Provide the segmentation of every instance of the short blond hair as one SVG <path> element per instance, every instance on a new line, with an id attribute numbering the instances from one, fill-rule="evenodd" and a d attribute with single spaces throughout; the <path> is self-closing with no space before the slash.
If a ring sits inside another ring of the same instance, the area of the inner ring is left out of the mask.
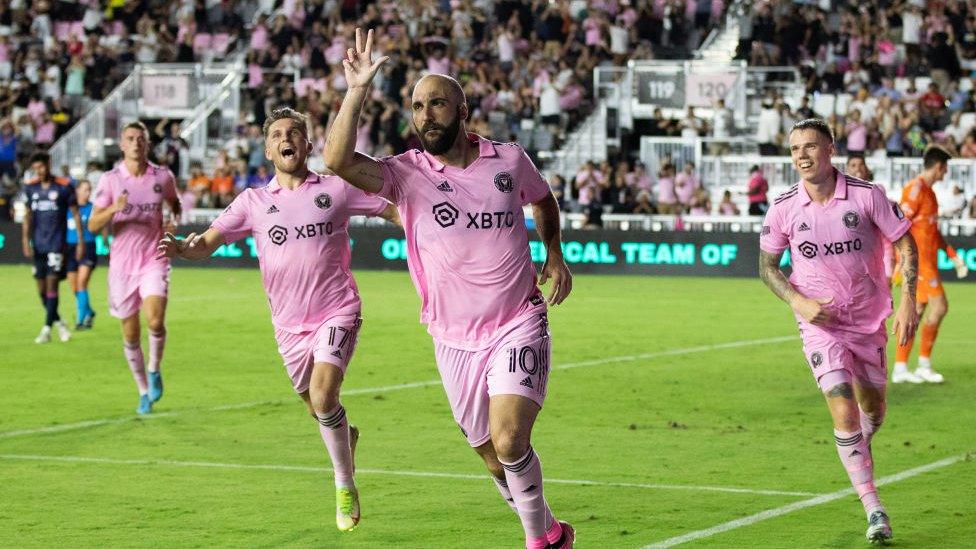
<path id="1" fill-rule="evenodd" d="M 262 132 L 264 137 L 267 138 L 270 126 L 276 121 L 284 119 L 291 119 L 299 122 L 303 133 L 307 138 L 308 134 L 308 116 L 288 107 L 283 107 L 272 111 L 264 122 Z"/>

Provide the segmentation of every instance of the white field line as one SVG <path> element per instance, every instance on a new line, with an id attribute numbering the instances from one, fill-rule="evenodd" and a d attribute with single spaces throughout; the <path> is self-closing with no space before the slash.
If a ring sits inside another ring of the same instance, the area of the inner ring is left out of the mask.
<path id="1" fill-rule="evenodd" d="M 795 511 L 828 503 L 855 494 L 851 487 L 834 492 L 825 494 L 754 514 L 749 516 L 727 522 L 705 529 L 692 532 L 647 545 L 642 549 L 653 549 L 668 548 L 681 544 L 698 540 L 791 513 Z M 876 485 L 881 486 L 914 477 L 935 470 L 949 466 L 966 459 L 966 454 L 947 458 L 881 478 L 876 481 Z"/>
<path id="2" fill-rule="evenodd" d="M 11 438 L 43 434 L 48 434 L 124 423 L 137 420 L 173 417 L 195 412 L 207 412 L 243 409 L 265 405 L 289 402 L 290 398 L 273 401 L 268 400 L 204 408 L 192 408 L 168 412 L 156 413 L 140 416 L 132 415 L 113 418 L 106 418 L 59 425 L 0 432 L 0 440 Z M 737 341 L 632 355 L 625 355 L 585 361 L 566 363 L 552 367 L 558 370 L 601 365 L 699 353 L 725 349 L 779 343 L 794 340 L 799 336 L 782 336 L 780 337 Z M 343 390 L 341 396 L 351 396 L 382 393 L 429 386 L 440 385 L 441 381 L 437 379 L 386 386 Z"/>
<path id="3" fill-rule="evenodd" d="M 279 471 L 324 474 L 331 474 L 331 469 L 324 467 L 298 466 L 269 464 L 243 464 L 191 461 L 123 459 L 71 456 L 53 456 L 14 454 L 0 454 L 0 459 L 10 460 L 124 465 L 181 467 Z M 705 486 L 606 482 L 588 480 L 546 479 L 545 483 L 551 484 L 659 490 L 677 490 L 723 492 L 729 493 L 803 497 L 813 495 L 806 492 L 800 492 Z M 453 479 L 486 481 L 489 475 L 397 470 L 357 468 L 356 474 Z"/>

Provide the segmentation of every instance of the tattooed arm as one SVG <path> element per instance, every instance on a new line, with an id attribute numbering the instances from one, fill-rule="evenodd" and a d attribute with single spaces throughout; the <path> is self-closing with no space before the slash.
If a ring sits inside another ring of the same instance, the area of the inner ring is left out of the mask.
<path id="1" fill-rule="evenodd" d="M 816 325 L 826 324 L 830 319 L 830 312 L 823 306 L 831 302 L 833 298 L 810 299 L 797 292 L 779 268 L 782 253 L 771 253 L 760 250 L 760 262 L 759 267 L 760 277 L 776 296 L 788 304 L 796 312 L 809 322 Z"/>
<path id="2" fill-rule="evenodd" d="M 918 263 L 918 254 L 915 242 L 910 232 L 906 232 L 903 236 L 893 243 L 893 247 L 897 250 L 901 258 L 902 294 L 898 310 L 895 315 L 892 334 L 896 336 L 899 345 L 903 345 L 914 338 L 919 321 L 919 316 L 916 304 L 916 298 Z"/>

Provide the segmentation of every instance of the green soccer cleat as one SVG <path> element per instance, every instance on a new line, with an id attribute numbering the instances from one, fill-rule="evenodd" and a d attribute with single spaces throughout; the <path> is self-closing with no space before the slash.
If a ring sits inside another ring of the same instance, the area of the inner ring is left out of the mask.
<path id="1" fill-rule="evenodd" d="M 336 523 L 338 530 L 346 532 L 354 530 L 358 524 L 360 519 L 360 510 L 358 492 L 356 489 L 340 488 L 336 490 Z"/>

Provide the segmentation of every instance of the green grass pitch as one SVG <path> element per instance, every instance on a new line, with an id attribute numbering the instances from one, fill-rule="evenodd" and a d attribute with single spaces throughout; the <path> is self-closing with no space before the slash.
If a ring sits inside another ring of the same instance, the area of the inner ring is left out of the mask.
<path id="1" fill-rule="evenodd" d="M 96 270 L 91 299 L 99 313 L 94 331 L 77 333 L 69 343 L 33 344 L 43 316 L 27 266 L 0 267 L 0 287 L 5 288 L 0 327 L 0 547 L 84 546 L 89 547 L 521 547 L 521 529 L 453 422 L 433 363 L 431 341 L 418 321 L 418 300 L 405 272 L 358 272 L 366 323 L 344 387 L 348 416 L 362 431 L 357 460 L 364 518 L 356 532 L 341 534 L 334 528 L 334 502 L 327 456 L 314 423 L 293 393 L 276 351 L 265 298 L 257 270 L 175 268 L 173 276 L 164 367 L 166 393 L 149 419 L 135 418 L 136 392 L 122 355 L 118 323 L 105 310 L 105 268 Z M 758 280 L 578 276 L 570 300 L 550 313 L 554 346 L 550 393 L 532 439 L 545 467 L 547 497 L 557 515 L 575 524 L 580 548 L 643 547 L 850 487 L 834 448 L 828 413 L 805 364 L 791 314 Z M 953 458 L 927 472 L 910 474 L 881 488 L 899 547 L 964 547 L 976 540 L 976 464 L 967 456 L 976 450 L 976 371 L 973 364 L 976 285 L 947 284 L 951 307 L 937 344 L 933 364 L 948 377 L 944 386 L 891 386 L 888 420 L 873 443 L 878 478 Z M 864 545 L 864 516 L 854 495 L 846 496 L 692 540 L 688 546 L 745 547 L 853 547 Z M 73 323 L 74 298 L 64 289 L 60 312 Z"/>

